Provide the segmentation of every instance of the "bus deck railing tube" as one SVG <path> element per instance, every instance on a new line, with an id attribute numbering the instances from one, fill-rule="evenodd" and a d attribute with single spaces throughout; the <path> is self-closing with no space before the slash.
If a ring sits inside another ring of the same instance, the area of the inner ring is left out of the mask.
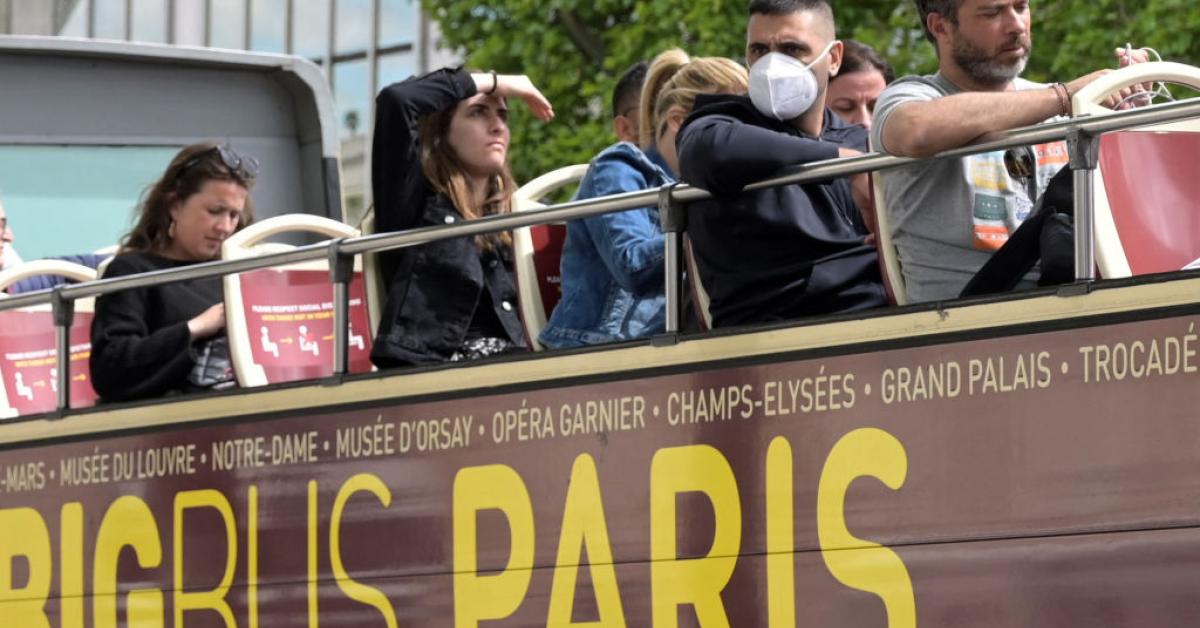
<path id="1" fill-rule="evenodd" d="M 74 320 L 75 301 L 64 295 L 63 286 L 59 286 L 51 290 L 52 316 L 55 327 L 56 353 L 56 371 L 53 378 L 57 389 L 57 404 L 58 416 L 62 416 L 70 409 L 70 384 L 71 380 L 70 347 L 70 333 Z"/>

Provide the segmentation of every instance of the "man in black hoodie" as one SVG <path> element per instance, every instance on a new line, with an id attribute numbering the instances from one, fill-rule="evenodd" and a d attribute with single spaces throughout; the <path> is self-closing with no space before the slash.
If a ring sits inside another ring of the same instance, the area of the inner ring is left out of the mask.
<path id="1" fill-rule="evenodd" d="M 751 67 L 751 96 L 701 96 L 677 137 L 682 180 L 711 192 L 717 198 L 690 205 L 688 229 L 701 280 L 709 296 L 714 327 L 781 320 L 884 306 L 885 302 L 876 253 L 847 178 L 742 193 L 742 188 L 788 166 L 855 155 L 866 146 L 866 131 L 862 126 L 845 124 L 825 107 L 826 86 L 841 62 L 841 42 L 836 41 L 833 12 L 826 0 L 752 0 L 747 35 L 747 62 Z"/>

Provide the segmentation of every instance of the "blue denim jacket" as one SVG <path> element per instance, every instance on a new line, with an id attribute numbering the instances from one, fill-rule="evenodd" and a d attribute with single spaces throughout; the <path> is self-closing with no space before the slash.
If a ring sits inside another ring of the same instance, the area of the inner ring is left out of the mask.
<path id="1" fill-rule="evenodd" d="M 562 295 L 539 339 L 543 345 L 552 348 L 564 348 L 639 338 L 663 332 L 665 320 L 664 271 L 664 241 L 657 208 L 652 206 L 569 222 L 561 263 Z M 621 142 L 604 150 L 592 160 L 574 198 L 584 199 L 653 188 L 675 181 L 676 177 L 656 150 L 642 151 L 633 144 Z"/>

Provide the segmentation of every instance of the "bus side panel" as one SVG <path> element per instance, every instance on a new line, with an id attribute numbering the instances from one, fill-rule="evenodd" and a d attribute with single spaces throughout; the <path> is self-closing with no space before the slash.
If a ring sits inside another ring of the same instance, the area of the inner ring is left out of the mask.
<path id="1" fill-rule="evenodd" d="M 44 582 L 50 597 L 80 598 L 130 590 L 199 591 L 180 600 L 186 608 L 215 605 L 221 591 L 304 582 L 372 582 L 457 573 L 459 586 L 519 603 L 528 594 L 551 595 L 510 574 L 571 563 L 586 553 L 589 563 L 658 564 L 658 590 L 679 582 L 676 598 L 701 590 L 723 591 L 750 577 L 745 557 L 823 551 L 830 580 L 849 590 L 878 589 L 902 608 L 908 588 L 921 600 L 931 587 L 910 563 L 909 547 L 976 547 L 994 540 L 1102 534 L 1121 540 L 1133 531 L 1200 527 L 1200 363 L 1194 318 L 1181 317 L 877 352 L 813 358 L 432 402 L 219 423 L 78 442 L 11 449 L 0 454 L 0 569 L 9 564 L 16 577 L 0 580 L 0 600 L 35 598 Z M 371 591 L 350 585 L 349 600 L 379 600 Z M 978 566 L 989 579 L 1008 572 L 985 561 Z M 874 558 L 865 569 L 853 555 L 860 550 Z M 1096 587 L 1089 592 L 1097 603 L 1111 593 Z M 300 393 L 329 396 L 328 388 Z M 500 603 L 480 615 L 504 612 Z"/>
<path id="2" fill-rule="evenodd" d="M 1196 569 L 1200 567 L 1200 532 L 1194 529 L 1151 531 L 897 547 L 912 577 L 918 624 L 929 627 L 982 628 L 998 626 L 1074 627 L 1084 625 L 1188 625 L 1200 610 Z M 192 608 L 181 613 L 188 627 L 223 626 L 220 609 L 226 607 L 239 626 L 249 626 L 252 607 L 259 626 L 306 628 L 313 626 L 447 626 L 456 612 L 483 618 L 498 604 L 516 608 L 495 625 L 534 628 L 567 617 L 577 623 L 602 621 L 602 625 L 652 626 L 656 612 L 677 618 L 680 627 L 703 626 L 699 618 L 725 617 L 732 626 L 772 626 L 768 591 L 777 591 L 764 555 L 739 556 L 736 575 L 717 595 L 677 603 L 655 583 L 650 563 L 624 563 L 611 568 L 619 597 L 607 597 L 591 574 L 611 569 L 603 564 L 533 569 L 526 592 L 517 599 L 456 595 L 454 577 L 445 573 L 364 581 L 384 603 L 357 602 L 336 584 L 276 583 L 253 591 L 238 586 L 209 608 Z M 795 554 L 792 560 L 795 587 L 779 592 L 779 608 L 791 608 L 798 625 L 859 628 L 913 625 L 877 594 L 844 586 L 831 576 L 819 551 Z M 51 599 L 42 606 L 23 602 L 0 602 L 0 618 L 45 617 L 53 627 L 62 625 L 63 600 Z M 102 601 L 115 609 L 121 626 L 130 607 L 125 594 Z M 171 591 L 165 591 L 160 614 L 169 626 L 175 609 Z M 575 588 L 558 590 L 552 600 L 556 579 L 561 581 L 574 572 Z M 872 562 L 865 550 L 847 550 L 847 558 Z M 93 626 L 94 600 L 90 599 L 80 608 Z M 134 602 L 134 613 L 147 613 L 148 607 Z"/>

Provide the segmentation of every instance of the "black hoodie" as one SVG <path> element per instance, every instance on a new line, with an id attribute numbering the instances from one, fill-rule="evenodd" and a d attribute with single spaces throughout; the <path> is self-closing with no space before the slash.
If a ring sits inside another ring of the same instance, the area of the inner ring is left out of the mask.
<path id="1" fill-rule="evenodd" d="M 866 130 L 857 125 L 847 125 L 827 110 L 822 139 L 810 138 L 789 125 L 762 115 L 745 96 L 701 96 L 679 132 L 677 143 L 682 181 L 709 191 L 717 198 L 691 204 L 688 214 L 688 230 L 702 283 L 709 295 L 714 327 L 772 321 L 877 307 L 886 304 L 875 248 L 863 242 L 867 232 L 855 203 L 847 179 L 800 185 L 790 185 L 742 193 L 745 185 L 763 180 L 784 167 L 837 158 L 839 145 L 862 150 L 866 142 Z"/>

